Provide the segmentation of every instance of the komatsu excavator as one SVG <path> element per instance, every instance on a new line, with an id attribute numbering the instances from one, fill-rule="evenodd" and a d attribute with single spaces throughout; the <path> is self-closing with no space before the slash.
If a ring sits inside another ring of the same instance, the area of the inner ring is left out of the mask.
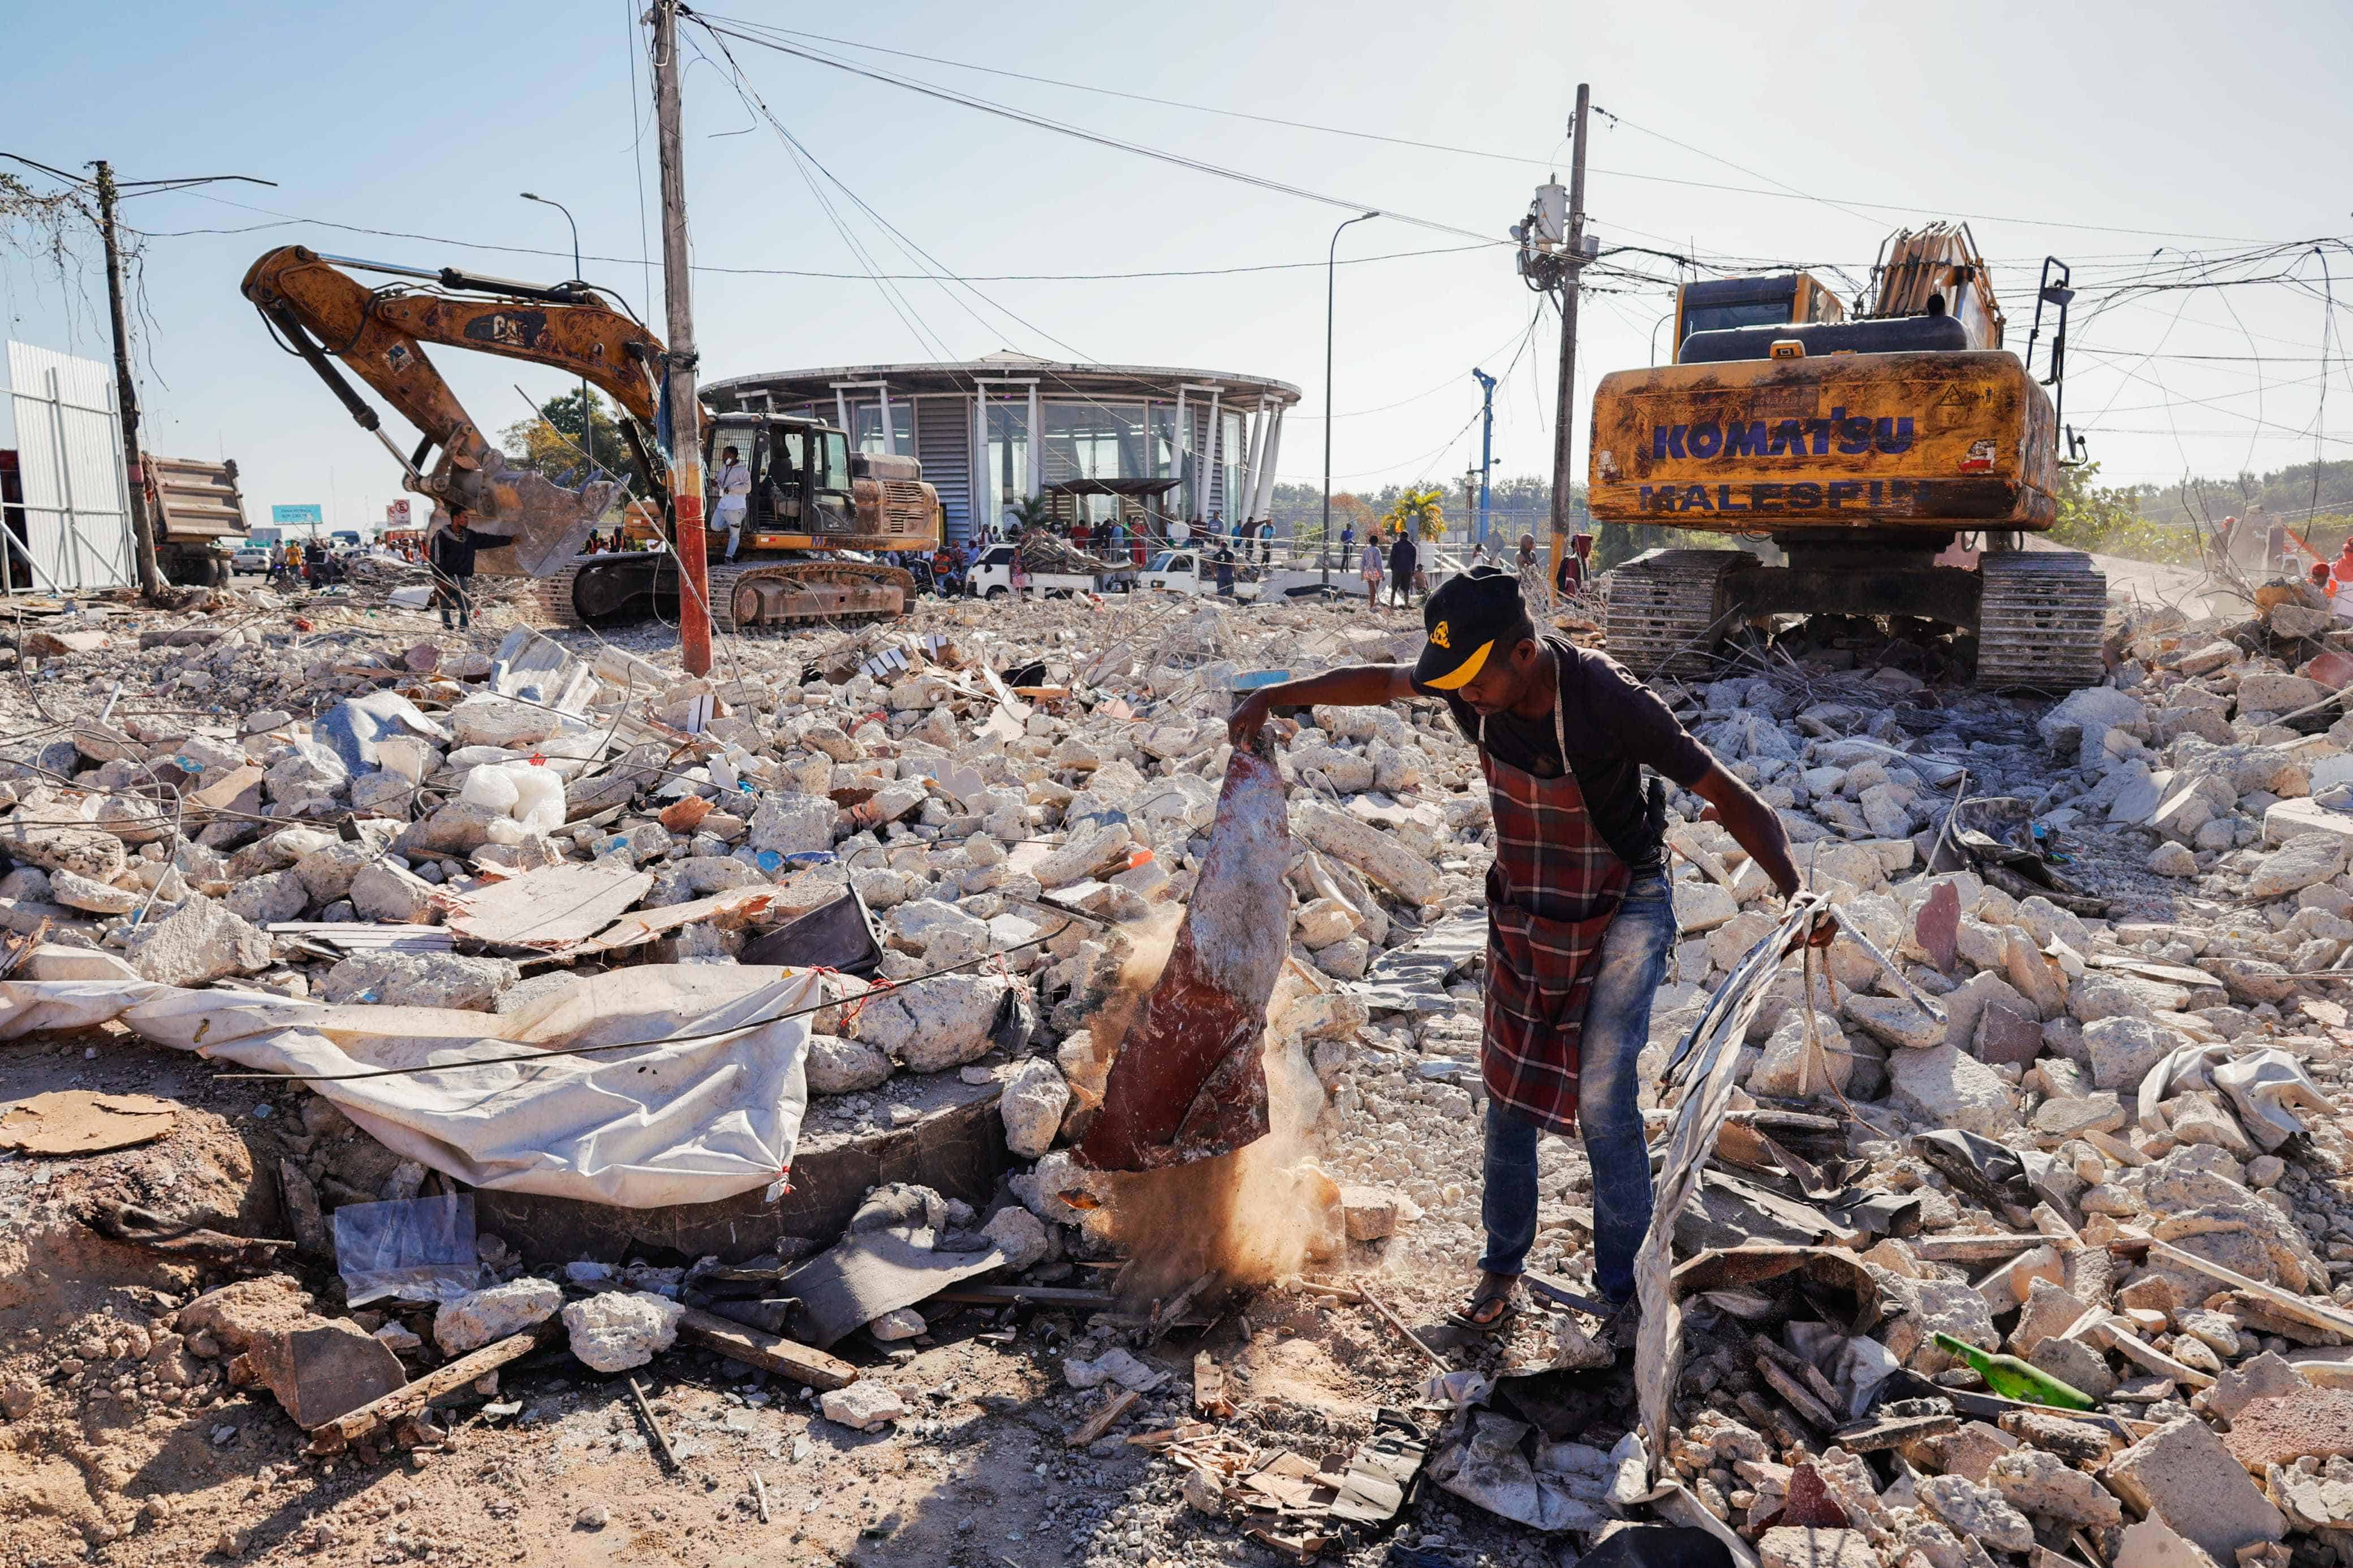
<path id="1" fill-rule="evenodd" d="M 1939 225 L 1892 236 L 1873 270 L 1868 310 L 1850 315 L 1822 284 L 1804 274 L 1706 280 L 1682 286 L 1672 364 L 1605 375 L 1594 394 L 1588 499 L 1593 518 L 1771 539 L 1788 563 L 1769 567 L 1744 550 L 1658 550 L 1618 568 L 1611 577 L 1606 629 L 1609 653 L 1638 672 L 1704 672 L 1715 643 L 1739 626 L 1784 614 L 1919 616 L 1976 633 L 1980 683 L 2070 689 L 2101 679 L 2106 583 L 2084 553 L 2024 548 L 2026 537 L 2056 521 L 2060 419 L 2041 386 L 2062 382 L 2068 289 L 2063 263 L 2046 262 L 2034 331 L 2046 303 L 2058 308 L 2050 379 L 2038 385 L 2024 360 L 2002 348 L 2005 319 L 1967 226 Z"/>
<path id="2" fill-rule="evenodd" d="M 659 416 L 665 345 L 584 281 L 547 285 L 367 261 L 286 246 L 258 258 L 241 288 L 289 349 L 307 362 L 362 426 L 381 440 L 406 474 L 406 487 L 512 544 L 480 551 L 480 572 L 534 578 L 543 616 L 559 625 L 607 624 L 676 607 L 680 574 L 673 548 L 581 556 L 586 536 L 630 489 L 623 479 L 594 479 L 575 491 L 515 466 L 468 415 L 422 349 L 429 342 L 529 361 L 583 377 L 617 403 L 642 497 L 664 508 L 663 535 L 670 541 L 666 471 L 649 440 Z M 844 433 L 814 421 L 760 413 L 703 414 L 704 473 L 715 476 L 712 453 L 735 446 L 755 477 L 739 558 L 710 561 L 712 626 L 722 632 L 802 621 L 886 618 L 903 613 L 915 584 L 902 569 L 854 557 L 849 552 L 936 549 L 942 523 L 938 498 L 912 458 L 851 453 Z M 414 452 L 404 453 L 382 429 L 379 416 L 341 374 L 340 360 L 423 434 Z M 353 269 L 427 283 L 364 287 Z"/>

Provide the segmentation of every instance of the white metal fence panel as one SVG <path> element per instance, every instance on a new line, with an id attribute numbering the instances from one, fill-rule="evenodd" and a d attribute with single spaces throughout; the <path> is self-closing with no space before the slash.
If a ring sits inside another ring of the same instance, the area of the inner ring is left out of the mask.
<path id="1" fill-rule="evenodd" d="M 12 341 L 7 343 L 8 370 L 24 494 L 25 531 L 21 539 L 13 529 L 0 529 L 0 550 L 6 556 L 0 582 L 8 591 L 66 593 L 129 585 L 135 578 L 125 468 L 111 370 L 105 363 Z"/>

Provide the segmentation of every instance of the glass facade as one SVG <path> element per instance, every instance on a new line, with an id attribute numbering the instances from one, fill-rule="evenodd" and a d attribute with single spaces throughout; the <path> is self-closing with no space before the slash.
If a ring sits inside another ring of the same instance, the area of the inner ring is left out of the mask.
<path id="1" fill-rule="evenodd" d="M 993 391 L 987 395 L 987 450 L 984 467 L 986 489 L 980 517 L 992 525 L 1008 525 L 1014 506 L 1029 493 L 1029 406 L 1025 389 L 1008 396 Z"/>
<path id="2" fill-rule="evenodd" d="M 1130 497 L 1124 505 L 1178 519 L 1205 520 L 1213 510 L 1229 528 L 1250 515 L 1250 411 L 1265 394 L 1254 388 L 1228 387 L 1240 409 L 1221 401 L 1213 418 L 1209 394 L 1176 372 L 1148 387 L 1129 377 L 1124 385 L 1096 394 L 1086 377 L 1041 373 L 1035 377 L 1038 429 L 1031 429 L 1032 375 L 1010 363 L 998 375 L 994 365 L 944 378 L 937 366 L 911 366 L 902 381 L 891 366 L 860 367 L 858 384 L 829 385 L 829 378 L 809 377 L 792 386 L 731 388 L 731 395 L 749 409 L 846 426 L 849 451 L 921 458 L 926 479 L 937 486 L 951 537 L 965 539 L 1006 522 L 1030 490 L 1072 480 L 1183 481 L 1166 495 Z M 1122 497 L 1058 498 L 1052 510 L 1066 520 L 1075 511 L 1098 526 L 1123 513 Z M 891 428 L 885 434 L 879 383 L 887 378 Z"/>
<path id="3" fill-rule="evenodd" d="M 862 453 L 885 453 L 881 418 L 881 404 L 878 399 L 853 403 L 849 405 L 851 447 Z M 890 405 L 892 441 L 886 451 L 893 455 L 912 457 L 916 454 L 915 435 L 916 405 L 913 401 L 893 396 Z M 823 416 L 829 418 L 834 416 L 829 409 Z"/>

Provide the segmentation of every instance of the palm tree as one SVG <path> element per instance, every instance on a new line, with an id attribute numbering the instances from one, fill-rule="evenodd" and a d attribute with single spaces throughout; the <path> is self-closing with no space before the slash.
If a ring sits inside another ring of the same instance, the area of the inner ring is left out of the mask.
<path id="1" fill-rule="evenodd" d="M 1017 527 L 1022 532 L 1043 531 L 1050 521 L 1050 506 L 1045 497 L 1041 494 L 1025 496 L 1014 502 L 1011 509 Z"/>
<path id="2" fill-rule="evenodd" d="M 1444 492 L 1438 487 L 1418 489 L 1408 486 L 1382 520 L 1384 525 L 1396 532 L 1410 529 L 1420 540 L 1436 541 L 1442 536 L 1444 529 L 1443 503 Z"/>

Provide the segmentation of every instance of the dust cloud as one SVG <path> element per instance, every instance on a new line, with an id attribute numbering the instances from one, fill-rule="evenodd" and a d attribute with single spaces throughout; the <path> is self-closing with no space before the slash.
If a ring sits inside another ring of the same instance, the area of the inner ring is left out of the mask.
<path id="1" fill-rule="evenodd" d="M 1229 1154 L 1149 1172 L 1097 1177 L 1109 1185 L 1103 1218 L 1133 1261 L 1120 1275 L 1119 1294 L 1135 1306 L 1173 1295 L 1207 1275 L 1215 1279 L 1210 1293 L 1255 1287 L 1300 1270 L 1312 1256 L 1337 1243 L 1337 1187 L 1314 1163 L 1312 1128 L 1324 1100 L 1303 1053 L 1279 1027 L 1282 1016 L 1305 988 L 1288 973 L 1278 984 L 1269 1009 L 1271 1024 L 1263 1036 L 1271 1129 L 1269 1135 Z M 1169 910 L 1135 932 L 1113 994 L 1088 1022 L 1099 1068 L 1107 1068 L 1165 966 L 1180 926 L 1181 910 Z"/>

